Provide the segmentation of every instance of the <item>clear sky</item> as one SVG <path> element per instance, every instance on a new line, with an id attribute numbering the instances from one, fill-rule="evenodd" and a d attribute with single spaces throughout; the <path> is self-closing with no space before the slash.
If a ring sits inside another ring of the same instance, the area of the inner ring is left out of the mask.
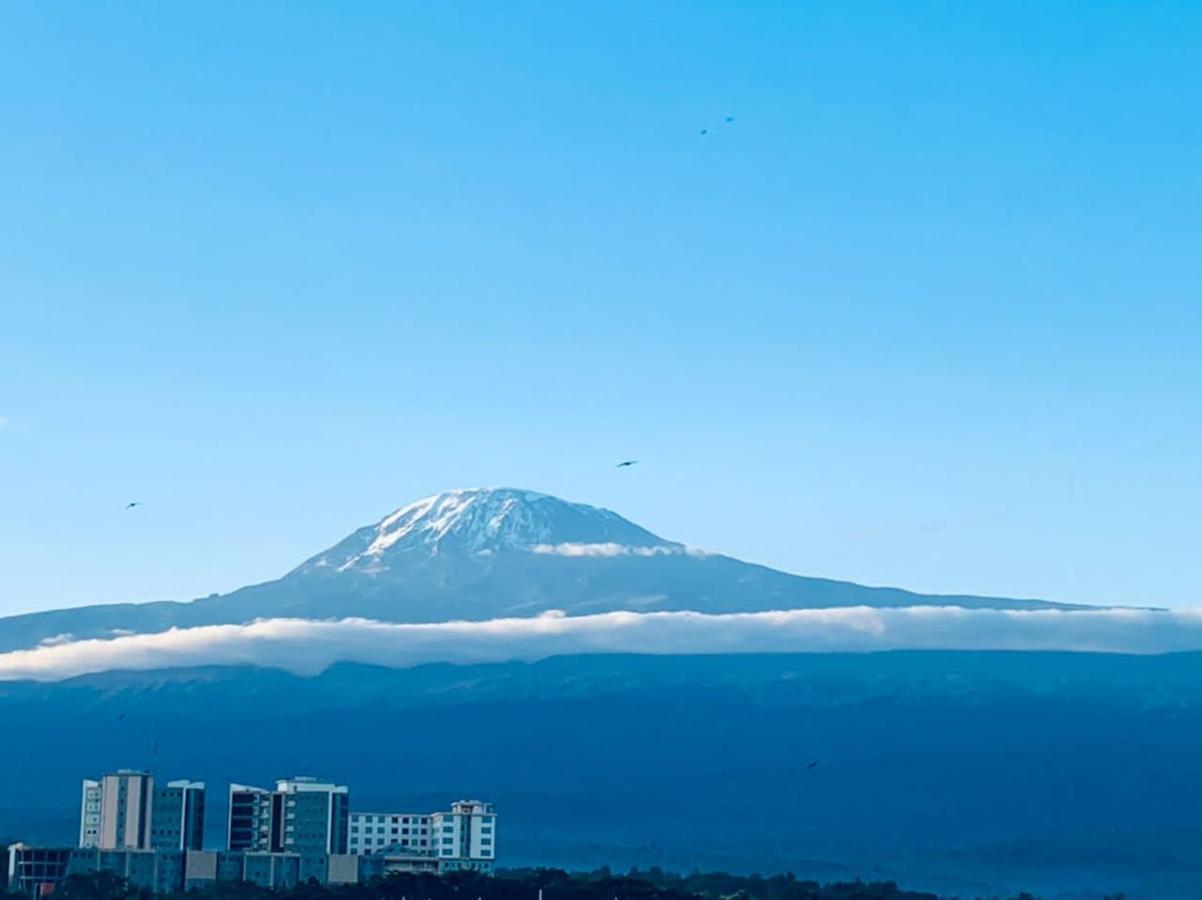
<path id="1" fill-rule="evenodd" d="M 0 6 L 0 613 L 92 602 L 186 599 L 274 577 L 352 530 L 417 497 L 455 486 L 514 485 L 610 507 L 667 537 L 798 572 L 923 590 L 1174 605 L 1202 602 L 1199 513 L 1202 502 L 1202 5 L 1194 3 L 484 2 L 29 3 Z"/>

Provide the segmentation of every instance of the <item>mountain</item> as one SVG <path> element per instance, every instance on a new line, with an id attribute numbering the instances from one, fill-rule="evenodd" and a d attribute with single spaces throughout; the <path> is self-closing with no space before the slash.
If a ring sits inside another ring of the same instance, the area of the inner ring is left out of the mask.
<path id="1" fill-rule="evenodd" d="M 104 673 L 53 683 L 0 682 L 0 717 L 15 738 L 0 742 L 0 770 L 13 773 L 0 797 L 0 838 L 70 841 L 77 832 L 79 779 L 122 766 L 151 766 L 165 778 L 194 778 L 209 783 L 209 843 L 217 847 L 223 839 L 227 782 L 264 783 L 299 771 L 349 784 L 353 809 L 436 809 L 463 795 L 496 801 L 501 818 L 500 852 L 503 865 L 640 866 L 794 872 L 801 877 L 883 878 L 956 896 L 1009 896 L 1023 888 L 1048 896 L 1197 897 L 1202 873 L 1202 654 L 910 652 L 693 656 L 586 655 L 473 666 L 439 664 L 403 669 L 340 663 L 311 678 L 255 667 Z"/>
<path id="2" fill-rule="evenodd" d="M 414 665 L 398 652 L 394 668 L 341 662 L 305 676 L 262 666 L 262 651 L 221 658 L 261 665 L 114 671 L 45 683 L 0 681 L 0 718 L 20 740 L 0 741 L 0 770 L 20 772 L 0 799 L 0 839 L 70 840 L 81 777 L 128 765 L 210 782 L 210 843 L 221 841 L 224 785 L 305 772 L 350 783 L 355 809 L 433 809 L 464 794 L 494 800 L 503 816 L 505 864 L 644 865 L 786 871 L 813 878 L 886 878 L 951 894 L 986 896 L 1025 888 L 1087 896 L 1127 889 L 1133 896 L 1195 896 L 1202 870 L 1196 848 L 1202 839 L 1202 654 L 1138 655 L 1025 652 L 762 653 L 665 656 L 579 653 L 528 663 Z M 57 635 L 95 636 L 279 616 L 420 622 L 624 610 L 751 611 L 810 607 L 948 605 L 1020 610 L 1056 607 L 1041 601 L 919 594 L 788 574 L 666 540 L 610 511 L 523 490 L 455 490 L 411 503 L 310 558 L 278 580 L 187 603 L 99 606 L 0 619 L 0 649 L 27 647 Z"/>
<path id="3" fill-rule="evenodd" d="M 67 633 L 78 638 L 111 636 L 115 631 L 154 632 L 177 626 L 238 623 L 266 617 L 336 618 L 362 617 L 394 622 L 425 622 L 535 615 L 552 609 L 578 614 L 617 610 L 691 610 L 714 613 L 826 607 L 942 605 L 1012 609 L 1068 607 L 1044 601 L 966 596 L 934 596 L 785 573 L 718 554 L 704 553 L 658 536 L 610 511 L 524 489 L 456 489 L 411 503 L 314 556 L 280 579 L 189 602 L 102 605 L 0 618 L 0 651 L 26 648 Z"/>

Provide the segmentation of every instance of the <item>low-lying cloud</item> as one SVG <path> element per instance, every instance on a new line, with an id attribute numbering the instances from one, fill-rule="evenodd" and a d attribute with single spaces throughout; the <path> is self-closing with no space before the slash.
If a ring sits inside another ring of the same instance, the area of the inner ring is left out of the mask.
<path id="1" fill-rule="evenodd" d="M 861 607 L 727 614 L 684 612 L 614 612 L 571 617 L 555 612 L 535 617 L 419 624 L 394 624 L 361 619 L 330 620 L 272 619 L 236 625 L 205 626 L 87 640 L 62 639 L 31 649 L 0 654 L 0 679 L 52 680 L 112 669 L 151 669 L 183 666 L 253 664 L 313 675 L 336 661 L 352 661 L 398 667 L 434 662 L 472 663 L 538 659 L 554 655 L 594 653 L 685 654 L 874 651 L 894 649 L 1037 650 L 1093 651 L 1149 654 L 1202 649 L 1202 610 L 1155 611 L 1122 609 L 1009 611 L 917 606 L 891 609 Z"/>
<path id="2" fill-rule="evenodd" d="M 701 551 L 696 551 L 681 545 L 659 545 L 643 546 L 627 545 L 609 542 L 610 543 L 582 543 L 536 544 L 530 548 L 532 552 L 542 555 L 552 555 L 568 557 L 592 557 L 609 558 L 625 556 L 652 557 L 656 556 L 701 555 Z"/>

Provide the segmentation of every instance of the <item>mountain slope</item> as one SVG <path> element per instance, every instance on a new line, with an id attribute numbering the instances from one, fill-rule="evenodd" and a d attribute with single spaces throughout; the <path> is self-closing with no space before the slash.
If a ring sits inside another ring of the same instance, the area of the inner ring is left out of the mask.
<path id="1" fill-rule="evenodd" d="M 573 614 L 618 610 L 694 610 L 704 612 L 736 612 L 815 607 L 945 605 L 1017 609 L 1061 606 L 1041 601 L 965 596 L 925 596 L 902 590 L 792 575 L 720 555 L 701 553 L 657 536 L 613 512 L 529 491 L 502 488 L 451 491 L 417 501 L 356 532 L 277 580 L 186 603 L 121 604 L 52 611 L 0 619 L 0 651 L 24 648 L 55 636 L 105 637 L 117 630 L 148 632 L 179 626 L 238 623 L 266 617 L 340 618 L 353 616 L 400 622 L 424 622 L 534 615 L 554 608 Z"/>
<path id="2" fill-rule="evenodd" d="M 21 739 L 0 742 L 0 766 L 13 773 L 0 800 L 0 837 L 69 841 L 77 828 L 79 778 L 122 766 L 153 766 L 165 778 L 188 777 L 209 783 L 209 841 L 216 847 L 223 838 L 225 785 L 231 781 L 259 783 L 299 771 L 347 783 L 356 809 L 434 809 L 464 794 L 495 801 L 502 816 L 502 864 L 641 865 L 786 871 L 813 877 L 840 865 L 847 876 L 888 877 L 962 896 L 996 896 L 1027 888 L 1051 897 L 1072 889 L 1077 897 L 1127 890 L 1132 897 L 1196 897 L 1202 869 L 1197 847 L 1202 837 L 1202 653 L 1149 656 L 1078 653 L 898 652 L 891 653 L 657 657 L 608 655 L 471 666 L 433 665 L 401 670 L 340 664 L 311 679 L 253 667 L 105 673 L 50 684 L 0 683 L 0 716 Z"/>

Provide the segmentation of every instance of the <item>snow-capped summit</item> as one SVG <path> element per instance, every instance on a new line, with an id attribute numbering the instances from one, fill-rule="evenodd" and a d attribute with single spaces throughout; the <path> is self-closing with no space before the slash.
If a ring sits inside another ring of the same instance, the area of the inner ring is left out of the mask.
<path id="1" fill-rule="evenodd" d="M 268 618 L 332 619 L 357 617 L 388 622 L 419 623 L 535 616 L 553 610 L 575 615 L 612 611 L 691 611 L 717 613 L 858 606 L 887 607 L 923 605 L 1013 609 L 1052 608 L 1056 603 L 971 596 L 923 596 L 900 590 L 794 575 L 713 553 L 690 552 L 683 544 L 666 541 L 611 511 L 526 490 L 501 488 L 454 490 L 418 500 L 365 527 L 276 580 L 191 602 L 83 607 L 0 619 L 0 649 L 25 649 L 53 636 L 110 637 L 115 631 L 146 632 L 181 626 L 239 623 Z"/>
<path id="2" fill-rule="evenodd" d="M 387 570 L 390 559 L 417 553 L 428 555 L 452 554 L 482 556 L 509 550 L 541 552 L 560 547 L 579 548 L 599 547 L 647 550 L 662 548 L 663 552 L 683 549 L 680 545 L 665 541 L 611 511 L 585 504 L 568 502 L 546 494 L 514 488 L 455 489 L 421 499 L 396 510 L 373 525 L 362 528 L 343 541 L 302 565 L 297 572 L 326 569 L 342 572 L 353 570 L 369 573 Z"/>

